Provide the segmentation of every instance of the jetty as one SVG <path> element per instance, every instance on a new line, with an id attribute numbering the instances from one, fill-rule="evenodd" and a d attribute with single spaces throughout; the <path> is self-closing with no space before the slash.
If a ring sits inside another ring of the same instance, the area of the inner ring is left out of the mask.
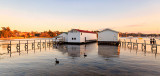
<path id="1" fill-rule="evenodd" d="M 30 50 L 34 50 L 34 52 L 36 48 L 40 50 L 40 52 L 43 47 L 46 51 L 46 48 L 49 48 L 54 46 L 55 45 L 56 46 L 64 43 L 64 40 L 63 39 L 51 38 L 47 38 L 45 39 L 28 39 L 22 40 L 24 39 L 20 40 L 8 40 L 0 41 L 1 45 L 0 43 L 0 46 L 7 46 L 7 49 L 6 47 L 8 54 L 9 52 L 11 56 L 12 50 L 12 48 L 15 48 L 16 50 L 16 52 L 20 52 L 23 50 L 21 50 L 24 45 L 24 48 L 23 49 L 28 52 Z M 31 47 L 31 49 L 28 48 Z"/>
<path id="2" fill-rule="evenodd" d="M 133 42 L 132 39 L 128 39 L 131 41 L 126 41 L 126 39 L 121 40 L 123 39 L 120 40 L 120 45 L 123 46 L 127 47 L 125 46 L 135 49 L 133 48 L 138 48 L 136 49 L 141 48 L 142 50 L 146 50 L 146 47 L 147 45 L 151 46 L 151 51 L 155 50 L 156 51 L 157 51 L 157 47 L 160 46 L 160 44 L 154 43 L 148 43 L 150 42 L 149 40 L 147 44 L 147 40 L 145 40 L 142 42 L 138 42 L 136 38 L 136 41 L 135 38 Z M 141 47 L 137 46 L 140 45 L 141 45 Z"/>

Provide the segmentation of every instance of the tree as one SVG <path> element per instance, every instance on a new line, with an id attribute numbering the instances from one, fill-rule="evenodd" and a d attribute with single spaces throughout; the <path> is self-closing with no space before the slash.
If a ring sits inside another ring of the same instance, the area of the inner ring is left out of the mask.
<path id="1" fill-rule="evenodd" d="M 11 37 L 12 36 L 12 32 L 9 27 L 2 27 L 2 35 L 4 38 Z"/>

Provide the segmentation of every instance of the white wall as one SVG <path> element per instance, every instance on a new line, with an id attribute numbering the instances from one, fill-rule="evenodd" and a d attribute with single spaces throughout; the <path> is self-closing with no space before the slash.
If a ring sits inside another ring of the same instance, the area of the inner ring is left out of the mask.
<path id="1" fill-rule="evenodd" d="M 108 30 L 100 32 L 98 34 L 98 41 L 118 41 L 119 39 L 119 33 Z"/>
<path id="2" fill-rule="evenodd" d="M 65 33 L 63 33 L 59 35 L 59 37 L 63 37 L 64 41 L 67 42 L 68 42 L 68 35 Z"/>
<path id="3" fill-rule="evenodd" d="M 86 40 L 97 40 L 97 34 L 92 33 L 88 33 L 81 32 L 80 34 L 80 40 L 81 42 L 85 42 L 85 38 L 86 36 Z M 81 34 L 82 33 L 82 36 Z"/>
<path id="4" fill-rule="evenodd" d="M 78 32 L 68 32 L 68 42 L 77 42 L 75 43 L 80 42 L 80 32 L 76 31 Z M 72 40 L 72 38 L 76 38 L 76 40 Z"/>

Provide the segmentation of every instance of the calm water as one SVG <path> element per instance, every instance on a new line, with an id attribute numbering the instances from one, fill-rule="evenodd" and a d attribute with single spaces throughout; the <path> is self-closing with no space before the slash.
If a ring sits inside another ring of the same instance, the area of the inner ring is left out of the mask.
<path id="1" fill-rule="evenodd" d="M 147 49 L 147 51 L 143 51 L 139 48 L 140 49 L 131 49 L 127 47 L 121 46 L 122 47 L 113 46 L 101 45 L 97 45 L 97 43 L 91 43 L 93 44 L 81 45 L 61 45 L 56 47 L 56 46 L 48 48 L 45 50 L 43 47 L 41 51 L 39 49 L 33 50 L 32 51 L 30 46 L 29 49 L 28 54 L 23 48 L 21 53 L 20 54 L 15 51 L 11 54 L 11 58 L 9 53 L 8 55 L 5 47 L 7 46 L 0 46 L 1 50 L 0 61 L 0 76 L 76 76 L 127 76 L 159 76 L 160 74 L 160 56 L 159 49 L 157 53 L 153 52 L 155 51 L 150 51 L 150 49 Z M 55 64 L 55 58 L 57 58 L 60 62 L 59 64 Z M 84 57 L 84 52 L 87 56 L 88 57 Z M 15 50 L 15 47 L 11 49 Z M 24 48 L 24 46 L 21 47 Z"/>

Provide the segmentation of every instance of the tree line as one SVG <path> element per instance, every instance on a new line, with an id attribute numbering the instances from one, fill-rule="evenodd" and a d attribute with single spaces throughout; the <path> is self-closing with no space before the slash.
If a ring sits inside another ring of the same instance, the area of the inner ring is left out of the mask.
<path id="1" fill-rule="evenodd" d="M 58 31 L 52 31 L 50 30 L 42 32 L 33 32 L 35 31 L 29 32 L 22 32 L 17 30 L 13 30 L 13 31 L 9 28 L 11 27 L 2 27 L 1 26 L 2 30 L 0 30 L 0 38 L 5 38 L 18 37 L 30 38 L 31 37 L 45 37 L 49 38 L 54 37 L 60 34 L 62 33 Z"/>

